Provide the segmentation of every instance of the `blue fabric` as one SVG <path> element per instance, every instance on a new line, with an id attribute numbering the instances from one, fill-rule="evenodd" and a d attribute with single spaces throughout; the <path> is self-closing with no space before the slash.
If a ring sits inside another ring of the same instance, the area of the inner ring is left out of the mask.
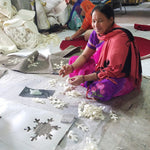
<path id="1" fill-rule="evenodd" d="M 76 6 L 80 6 L 80 4 L 81 4 L 83 0 L 77 0 L 77 1 L 74 5 L 70 14 L 70 16 L 67 23 L 67 26 L 70 21 L 71 21 L 73 13 L 76 7 Z"/>
<path id="2" fill-rule="evenodd" d="M 68 24 L 68 27 L 72 30 L 77 30 L 81 27 L 82 23 L 82 21 L 80 17 L 78 15 L 76 11 L 74 11 L 72 17 L 72 18 Z"/>

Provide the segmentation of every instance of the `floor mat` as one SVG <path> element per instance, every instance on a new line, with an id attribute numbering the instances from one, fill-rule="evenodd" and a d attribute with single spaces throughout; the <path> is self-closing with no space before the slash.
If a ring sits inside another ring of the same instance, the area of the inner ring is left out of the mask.
<path id="1" fill-rule="evenodd" d="M 140 54 L 141 57 L 145 56 L 149 54 L 150 54 L 150 40 L 139 37 L 135 37 L 135 39 L 139 48 Z"/>
<path id="2" fill-rule="evenodd" d="M 83 36 L 82 36 L 78 38 L 70 41 L 66 40 L 63 40 L 60 45 L 60 49 L 63 50 L 67 48 L 68 46 L 72 45 L 76 47 L 79 47 L 80 45 L 81 49 L 84 49 L 87 43 L 87 41 L 85 41 Z"/>

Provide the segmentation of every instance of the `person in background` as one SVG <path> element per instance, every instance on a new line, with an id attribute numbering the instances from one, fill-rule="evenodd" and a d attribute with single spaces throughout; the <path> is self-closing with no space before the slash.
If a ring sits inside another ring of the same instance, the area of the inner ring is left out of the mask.
<path id="1" fill-rule="evenodd" d="M 83 19 L 82 26 L 71 36 L 66 37 L 65 40 L 72 40 L 77 38 L 81 35 L 86 31 L 89 29 L 92 29 L 92 24 L 91 26 L 92 21 L 91 14 L 92 11 L 95 6 L 92 2 L 88 0 L 84 0 L 81 4 L 80 6 L 82 10 L 81 15 L 86 17 Z"/>
<path id="2" fill-rule="evenodd" d="M 128 34 L 122 30 L 123 28 L 115 24 L 114 17 L 114 11 L 110 5 L 104 5 L 103 7 L 97 6 L 93 9 L 92 14 L 92 21 L 93 31 L 88 41 L 87 45 L 85 49 L 80 56 L 75 59 L 70 58 L 69 65 L 64 65 L 60 71 L 59 70 L 59 74 L 63 77 L 70 74 L 69 83 L 76 86 L 81 85 L 87 88 L 87 98 L 95 99 L 101 101 L 107 101 L 115 97 L 127 94 L 136 89 L 140 89 L 141 83 L 142 78 L 141 77 L 142 67 L 141 69 L 140 55 L 136 43 L 132 34 Z M 97 54 L 96 57 L 93 55 Z"/>
<path id="3" fill-rule="evenodd" d="M 74 4 L 78 1 L 76 0 L 65 0 L 66 4 L 70 4 L 68 3 Z"/>

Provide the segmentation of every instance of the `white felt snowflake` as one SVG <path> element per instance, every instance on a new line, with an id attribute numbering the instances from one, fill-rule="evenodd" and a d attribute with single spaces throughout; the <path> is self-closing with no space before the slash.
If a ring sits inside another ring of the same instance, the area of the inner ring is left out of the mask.
<path id="1" fill-rule="evenodd" d="M 27 60 L 29 63 L 27 67 L 29 68 L 33 67 L 37 67 L 39 63 L 40 62 L 34 62 L 35 60 L 35 56 L 31 56 L 33 57 L 27 59 Z"/>
<path id="2" fill-rule="evenodd" d="M 63 101 L 53 96 L 51 96 L 47 98 L 49 99 L 51 104 L 56 108 L 63 109 L 61 108 L 68 106 L 66 105 L 68 104 Z"/>
<path id="3" fill-rule="evenodd" d="M 17 58 L 13 58 L 15 59 L 9 59 L 8 62 L 9 64 L 13 64 L 14 65 L 18 63 L 19 62 L 21 61 Z"/>
<path id="4" fill-rule="evenodd" d="M 79 140 L 77 135 L 75 134 L 73 130 L 70 130 L 68 134 L 67 133 L 67 137 L 75 142 L 79 142 L 77 141 Z"/>
<path id="5" fill-rule="evenodd" d="M 46 103 L 43 99 L 37 98 L 33 98 L 31 99 L 37 103 L 45 104 Z"/>
<path id="6" fill-rule="evenodd" d="M 74 86 L 70 84 L 69 83 L 69 78 L 67 78 L 65 82 L 61 83 L 58 84 L 62 87 L 64 87 L 64 92 L 70 91 L 76 88 L 74 87 L 76 86 Z"/>
<path id="7" fill-rule="evenodd" d="M 39 63 L 40 62 L 36 62 L 29 64 L 28 67 L 29 68 L 33 67 L 37 67 Z"/>
<path id="8" fill-rule="evenodd" d="M 67 77 L 66 82 L 63 86 L 64 86 L 64 92 L 63 92 L 65 95 L 75 97 L 82 96 L 82 94 L 74 88 L 76 87 L 74 86 L 69 84 L 68 82 L 68 78 Z"/>
<path id="9" fill-rule="evenodd" d="M 75 97 L 83 96 L 82 95 L 79 91 L 73 90 L 71 91 L 69 91 L 65 92 L 65 95 Z"/>
<path id="10" fill-rule="evenodd" d="M 110 111 L 110 115 L 109 113 L 111 119 L 115 121 L 119 120 L 118 119 L 117 113 L 116 115 L 114 112 Z"/>
<path id="11" fill-rule="evenodd" d="M 78 115 L 79 117 L 83 117 L 88 118 L 94 120 L 96 119 L 97 121 L 99 119 L 104 120 L 103 109 L 103 107 L 101 106 L 97 106 L 83 102 L 81 102 L 78 106 Z"/>
<path id="12" fill-rule="evenodd" d="M 85 132 L 88 132 L 89 130 L 87 126 L 83 124 L 77 123 L 74 124 L 78 127 L 76 128 L 78 128 Z"/>
<path id="13" fill-rule="evenodd" d="M 49 83 L 52 87 L 56 86 L 57 80 L 55 79 L 51 79 L 50 78 Z"/>
<path id="14" fill-rule="evenodd" d="M 31 56 L 33 57 L 27 59 L 27 61 L 31 64 L 34 62 L 35 58 L 35 56 Z"/>
<path id="15" fill-rule="evenodd" d="M 53 68 L 58 70 L 59 69 L 63 68 L 61 67 L 67 64 L 64 63 L 64 61 L 60 61 L 60 63 L 54 63 L 53 66 L 54 64 Z"/>

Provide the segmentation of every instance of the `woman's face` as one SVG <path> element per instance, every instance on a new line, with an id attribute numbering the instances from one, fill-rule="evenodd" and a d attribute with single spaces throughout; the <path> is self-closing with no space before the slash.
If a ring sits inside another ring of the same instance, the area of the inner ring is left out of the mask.
<path id="1" fill-rule="evenodd" d="M 94 30 L 95 30 L 98 35 L 106 34 L 111 28 L 113 24 L 114 20 L 112 16 L 109 20 L 103 13 L 102 13 L 97 10 L 95 10 L 92 15 L 92 26 Z"/>

